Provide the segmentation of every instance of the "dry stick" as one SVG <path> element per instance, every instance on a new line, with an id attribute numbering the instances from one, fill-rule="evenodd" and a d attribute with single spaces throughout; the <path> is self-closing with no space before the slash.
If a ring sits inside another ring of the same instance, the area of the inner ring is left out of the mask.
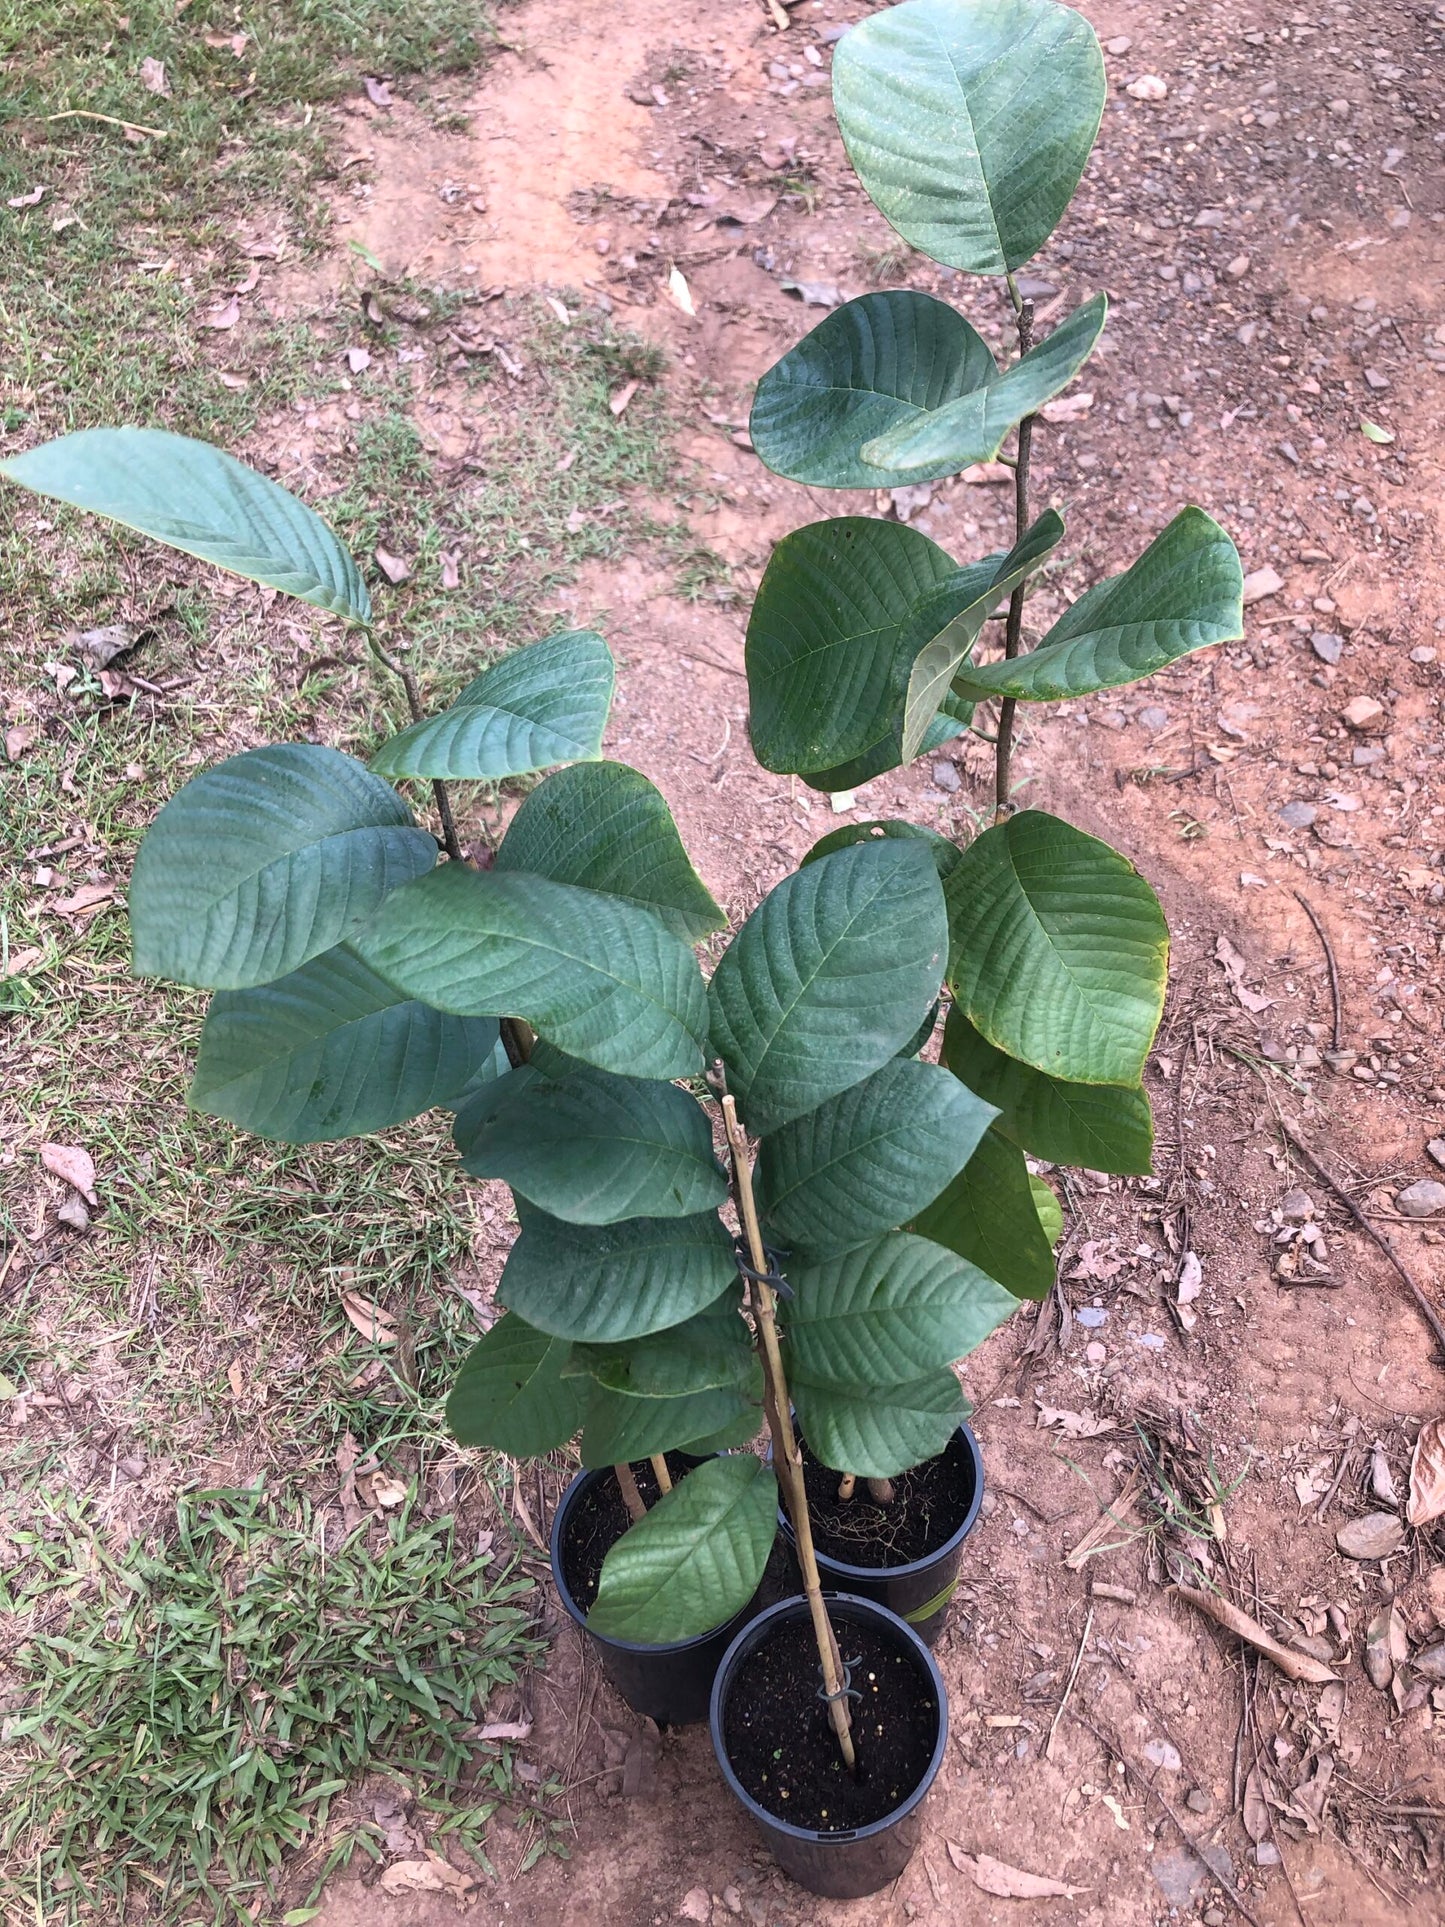
<path id="1" fill-rule="evenodd" d="M 996 802 L 995 822 L 1003 821 L 1009 813 L 1010 768 L 1016 701 L 1005 697 L 1000 704 L 997 732 L 995 796 Z M 1028 520 L 1031 443 L 1034 415 L 1027 415 L 1019 424 L 1014 480 L 1015 488 L 1014 542 L 1022 538 Z M 1006 279 L 1016 315 L 1020 360 L 1032 346 L 1033 303 L 1021 297 L 1012 273 Z M 1020 582 L 1010 597 L 1005 632 L 1005 659 L 1012 660 L 1019 654 L 1025 585 Z"/>
<path id="2" fill-rule="evenodd" d="M 1064 1690 L 1050 1726 L 1043 1754 L 1048 1761 L 1054 1758 L 1054 1742 L 1058 1726 L 1070 1699 L 1076 1682 L 1094 1618 L 1094 1608 L 1091 1603 Z"/>
<path id="3" fill-rule="evenodd" d="M 47 124 L 74 118 L 115 126 L 127 131 L 159 139 L 169 138 L 169 131 L 147 126 L 98 112 L 86 110 L 63 110 L 44 116 Z"/>
<path id="4" fill-rule="evenodd" d="M 673 1483 L 664 1455 L 659 1453 L 650 1456 L 650 1463 L 658 1482 L 660 1492 L 665 1494 L 673 1490 Z"/>
<path id="5" fill-rule="evenodd" d="M 634 1524 L 640 1522 L 646 1515 L 646 1508 L 639 1492 L 630 1463 L 617 1463 L 613 1469 L 626 1508 Z"/>
<path id="6" fill-rule="evenodd" d="M 1332 1049 L 1338 1053 L 1342 1045 L 1342 1001 L 1336 961 L 1331 944 L 1321 919 L 1309 901 L 1299 891 L 1293 891 L 1296 899 L 1305 911 L 1322 945 L 1327 965 L 1333 1008 Z"/>
<path id="7" fill-rule="evenodd" d="M 768 1390 L 768 1417 L 774 1445 L 774 1459 L 781 1478 L 820 1659 L 829 1714 L 845 1764 L 852 1771 L 856 1764 L 849 1705 L 843 1687 L 841 1653 L 823 1600 L 803 1477 L 802 1458 L 791 1421 L 791 1410 L 775 1322 L 775 1300 L 771 1287 L 755 1278 L 752 1282 L 752 1302 L 762 1343 L 764 1372 Z M 751 1164 L 732 1095 L 724 1095 L 721 1100 L 734 1171 L 738 1205 L 747 1242 L 751 1267 L 760 1274 L 768 1271 L 752 1187 Z"/>
<path id="8" fill-rule="evenodd" d="M 1396 1251 L 1388 1236 L 1378 1231 L 1347 1191 L 1336 1181 L 1314 1152 L 1309 1149 L 1281 1117 L 1276 1120 L 1286 1141 L 1326 1185 L 1359 1226 L 1388 1258 L 1407 1286 L 1436 1339 L 1441 1355 L 1445 1360 L 1445 1324 Z"/>
<path id="9" fill-rule="evenodd" d="M 369 648 L 377 660 L 401 681 L 413 723 L 422 722 L 425 713 L 414 673 L 383 648 L 370 629 L 365 632 Z M 448 856 L 454 861 L 462 861 L 462 853 L 447 789 L 441 779 L 434 779 L 432 787 L 443 830 L 443 840 Z"/>

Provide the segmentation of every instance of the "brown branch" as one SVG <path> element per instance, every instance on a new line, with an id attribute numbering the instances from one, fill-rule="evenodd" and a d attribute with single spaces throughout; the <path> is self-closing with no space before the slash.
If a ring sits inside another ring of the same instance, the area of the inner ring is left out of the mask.
<path id="1" fill-rule="evenodd" d="M 1004 697 L 1000 705 L 997 732 L 995 783 L 996 821 L 1003 821 L 1009 813 L 1010 772 L 1016 700 Z M 1028 524 L 1031 445 L 1034 415 L 1025 416 L 1019 424 L 1014 479 L 1014 542 L 1019 542 Z M 1005 659 L 1012 660 L 1019 654 L 1026 585 L 1021 581 L 1010 594 L 1005 631 Z M 1008 289 L 1015 308 L 1020 360 L 1031 348 L 1034 311 L 1032 302 L 1021 298 L 1011 273 L 1008 277 Z"/>
<path id="2" fill-rule="evenodd" d="M 1332 1049 L 1337 1052 L 1341 1049 L 1343 1032 L 1342 1015 L 1342 1000 L 1337 965 L 1331 944 L 1321 919 L 1309 901 L 1299 891 L 1293 891 L 1294 896 L 1306 913 L 1320 941 L 1326 959 L 1333 1006 Z"/>

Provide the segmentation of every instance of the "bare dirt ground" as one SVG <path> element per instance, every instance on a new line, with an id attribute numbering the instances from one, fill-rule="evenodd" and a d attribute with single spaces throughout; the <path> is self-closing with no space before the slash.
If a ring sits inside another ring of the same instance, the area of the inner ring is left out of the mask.
<path id="1" fill-rule="evenodd" d="M 1401 1279 L 1315 1174 L 1287 1158 L 1277 1119 L 1314 1147 L 1438 1306 L 1445 1305 L 1443 1232 L 1394 1213 L 1400 1186 L 1434 1173 L 1425 1148 L 1445 1122 L 1441 899 L 1445 896 L 1445 628 L 1440 447 L 1445 373 L 1445 125 L 1439 81 L 1445 11 L 1420 4 L 1165 7 L 1119 3 L 1085 7 L 1110 49 L 1111 96 L 1098 149 L 1068 220 L 1029 270 L 1044 326 L 1101 286 L 1114 304 L 1104 352 L 1078 386 L 1093 399 L 1041 433 L 1036 490 L 1066 513 L 1069 561 L 1030 606 L 1031 623 L 1132 558 L 1184 499 L 1210 509 L 1276 584 L 1250 605 L 1246 642 L 1061 715 L 1034 713 L 1015 762 L 1028 797 L 1119 843 L 1159 889 L 1174 931 L 1174 992 L 1150 1081 L 1159 1127 L 1156 1179 L 1075 1184 L 1059 1297 L 1017 1319 L 967 1364 L 992 1487 L 942 1649 L 955 1733 L 919 1854 L 894 1890 L 859 1904 L 818 1903 L 782 1882 L 720 1787 L 705 1733 L 642 1735 L 567 1627 L 529 1690 L 532 1761 L 569 1777 L 573 1854 L 479 1891 L 471 1917 L 543 1927 L 654 1927 L 677 1918 L 759 1924 L 1064 1921 L 1123 1927 L 1188 1916 L 1335 1927 L 1442 1920 L 1445 1690 L 1403 1663 L 1379 1686 L 1362 1667 L 1367 1631 L 1393 1603 L 1412 1652 L 1445 1629 L 1445 1535 L 1410 1532 L 1385 1562 L 1343 1557 L 1335 1533 L 1354 1516 L 1395 1507 L 1371 1493 L 1377 1464 L 1401 1491 L 1416 1426 L 1445 1408 L 1445 1367 Z M 361 184 L 338 193 L 339 247 L 326 267 L 277 295 L 297 308 L 346 286 L 359 242 L 397 279 L 603 308 L 669 351 L 672 400 L 687 422 L 675 500 L 646 506 L 728 567 L 693 601 L 659 550 L 589 567 L 555 609 L 605 628 L 622 672 L 609 749 L 660 784 L 712 889 L 740 917 L 835 819 L 830 801 L 756 768 L 747 746 L 741 640 L 750 593 L 777 536 L 822 514 L 900 512 L 961 558 L 1001 543 L 1007 493 L 984 477 L 883 499 L 815 495 L 766 475 L 744 434 L 751 383 L 836 301 L 875 285 L 915 285 L 953 298 L 1003 348 L 1004 302 L 897 247 L 847 171 L 832 119 L 827 75 L 836 31 L 870 9 L 851 0 L 801 0 L 783 34 L 756 0 L 524 1 L 459 133 L 407 103 L 356 101 L 342 124 Z M 965 833 L 988 794 L 981 744 L 865 786 L 854 807 Z M 1184 1555 L 1339 1679 L 1308 1686 L 1239 1653 L 1166 1588 Z M 493 408 L 440 365 L 415 396 L 417 427 L 460 474 Z M 389 1899 L 362 1873 L 332 1885 L 320 1927 L 425 1927 L 455 1917 L 449 1898 Z M 1014 1901 L 980 1893 L 952 1847 L 1068 1881 L 1074 1899 Z M 291 480 L 344 444 L 345 413 L 334 404 L 271 439 Z M 1123 1521 L 1087 1560 L 1066 1561 L 1112 1503 Z M 1338 1039 L 1326 955 L 1305 906 L 1317 914 L 1340 973 Z M 1302 1188 L 1324 1244 L 1282 1243 L 1303 1216 Z M 1141 74 L 1167 82 L 1162 101 L 1124 91 Z M 666 295 L 678 268 L 696 315 Z"/>

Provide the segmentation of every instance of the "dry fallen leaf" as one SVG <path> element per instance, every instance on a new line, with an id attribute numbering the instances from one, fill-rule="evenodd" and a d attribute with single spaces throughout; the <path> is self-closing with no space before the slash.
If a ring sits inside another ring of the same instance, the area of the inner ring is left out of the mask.
<path id="1" fill-rule="evenodd" d="M 171 89 L 167 76 L 164 63 L 153 57 L 147 56 L 141 60 L 139 72 L 142 83 L 146 90 L 155 95 L 163 97 L 170 97 Z"/>
<path id="2" fill-rule="evenodd" d="M 398 1861 L 383 1869 L 378 1878 L 378 1884 L 384 1893 L 395 1895 L 426 1893 L 449 1893 L 459 1898 L 469 1898 L 478 1883 L 456 1869 L 438 1855 L 429 1852 L 424 1860 Z"/>
<path id="3" fill-rule="evenodd" d="M 640 387 L 639 381 L 633 379 L 618 388 L 609 398 L 609 410 L 616 417 L 621 417 Z"/>
<path id="4" fill-rule="evenodd" d="M 1117 1254 L 1117 1247 L 1106 1247 L 1100 1240 L 1089 1240 L 1080 1247 L 1077 1266 L 1068 1274 L 1069 1279 L 1109 1282 L 1124 1268 L 1126 1260 Z"/>
<path id="5" fill-rule="evenodd" d="M 39 1148 L 42 1166 L 81 1194 L 91 1206 L 98 1207 L 99 1201 L 95 1191 L 95 1166 L 89 1154 L 82 1147 L 50 1143 L 45 1143 Z"/>
<path id="6" fill-rule="evenodd" d="M 240 310 L 237 298 L 233 294 L 225 303 L 213 309 L 202 318 L 202 325 L 213 330 L 222 331 L 232 328 L 239 319 Z"/>
<path id="7" fill-rule="evenodd" d="M 129 624 L 121 622 L 82 631 L 67 631 L 61 639 L 64 644 L 80 651 L 99 669 L 108 666 L 117 656 L 130 650 L 136 643 L 141 632 Z"/>
<path id="8" fill-rule="evenodd" d="M 227 1369 L 227 1378 L 234 1398 L 239 1401 L 242 1396 L 244 1380 L 239 1360 L 233 1359 Z"/>
<path id="9" fill-rule="evenodd" d="M 373 1476 L 371 1486 L 374 1502 L 384 1509 L 393 1509 L 401 1504 L 407 1496 L 408 1486 L 391 1475 L 384 1473 L 378 1473 Z"/>
<path id="10" fill-rule="evenodd" d="M 1445 1515 L 1445 1420 L 1435 1418 L 1422 1426 L 1416 1441 L 1411 1462 L 1406 1517 L 1411 1527 L 1421 1527 Z"/>
<path id="11" fill-rule="evenodd" d="M 1059 1897 L 1073 1899 L 1083 1892 L 1051 1878 L 1036 1875 L 1009 1865 L 986 1854 L 969 1855 L 955 1841 L 947 1840 L 946 1845 L 949 1857 L 955 1867 L 968 1875 L 982 1892 L 1001 1898 L 1038 1898 Z"/>
<path id="12" fill-rule="evenodd" d="M 372 104 L 381 107 L 390 107 L 393 103 L 393 98 L 388 84 L 374 76 L 365 76 L 363 82 L 366 94 Z"/>
<path id="13" fill-rule="evenodd" d="M 47 190 L 44 185 L 40 185 L 25 193 L 9 198 L 7 205 L 12 209 L 21 209 L 31 207 L 39 204 Z"/>
<path id="14" fill-rule="evenodd" d="M 381 1347 L 397 1343 L 397 1332 L 394 1319 L 374 1301 L 361 1294 L 349 1291 L 342 1294 L 342 1306 L 352 1325 L 365 1337 Z"/>
<path id="15" fill-rule="evenodd" d="M 529 1719 L 520 1721 L 496 1722 L 484 1725 L 475 1736 L 482 1741 L 499 1741 L 503 1740 L 524 1741 L 529 1737 L 533 1729 L 532 1723 Z"/>
<path id="16" fill-rule="evenodd" d="M 407 580 L 411 573 L 410 563 L 378 546 L 373 553 L 378 567 L 388 582 L 395 586 L 399 585 Z"/>
<path id="17" fill-rule="evenodd" d="M 1172 1590 L 1206 1616 L 1271 1659 L 1288 1676 L 1296 1680 L 1319 1684 L 1333 1683 L 1338 1677 L 1329 1667 L 1307 1655 L 1282 1645 L 1270 1635 L 1251 1617 L 1222 1597 L 1180 1584 Z"/>
<path id="18" fill-rule="evenodd" d="M 41 961 L 44 953 L 41 948 L 28 948 L 10 954 L 0 971 L 0 979 L 7 979 L 25 974 Z"/>
<path id="19" fill-rule="evenodd" d="M 690 317 L 695 317 L 696 309 L 693 298 L 686 279 L 679 268 L 674 266 L 670 272 L 667 284 L 667 292 L 670 299 L 681 312 Z"/>
<path id="20" fill-rule="evenodd" d="M 370 367 L 372 358 L 369 350 L 363 347 L 353 346 L 347 350 L 346 357 L 349 370 L 353 374 L 360 374 Z"/>
<path id="21" fill-rule="evenodd" d="M 565 326 L 570 326 L 572 317 L 565 304 L 557 297 L 547 294 L 544 298 L 547 305 L 556 318 Z"/>
<path id="22" fill-rule="evenodd" d="M 108 882 L 81 885 L 71 896 L 55 902 L 51 907 L 61 914 L 71 916 L 92 913 L 115 899 L 115 886 Z"/>
<path id="23" fill-rule="evenodd" d="M 1114 1429 L 1113 1421 L 1101 1418 L 1089 1413 L 1081 1413 L 1063 1408 L 1054 1408 L 1037 1399 L 1039 1428 L 1057 1427 L 1070 1437 L 1085 1438 L 1099 1436 Z"/>
<path id="24" fill-rule="evenodd" d="M 1269 1808 L 1263 1789 L 1263 1781 L 1259 1770 L 1257 1766 L 1248 1773 L 1245 1781 L 1241 1816 L 1245 1830 L 1252 1842 L 1258 1843 L 1265 1838 L 1269 1830 Z"/>
<path id="25" fill-rule="evenodd" d="M 1274 999 L 1248 988 L 1244 980 L 1250 969 L 1248 962 L 1225 936 L 1221 935 L 1216 940 L 1215 957 L 1222 964 L 1234 995 L 1245 1009 L 1256 1015 L 1273 1006 Z"/>
<path id="26" fill-rule="evenodd" d="M 5 730 L 4 739 L 6 759 L 10 762 L 17 762 L 39 738 L 40 733 L 37 727 L 18 725 Z"/>
<path id="27" fill-rule="evenodd" d="M 442 568 L 442 588 L 447 591 L 458 589 L 460 582 L 460 555 L 458 551 L 450 550 L 441 550 L 438 557 Z"/>

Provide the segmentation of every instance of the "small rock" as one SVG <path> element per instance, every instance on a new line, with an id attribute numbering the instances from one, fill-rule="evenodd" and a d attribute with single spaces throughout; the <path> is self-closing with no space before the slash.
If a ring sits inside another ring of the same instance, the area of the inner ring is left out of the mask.
<path id="1" fill-rule="evenodd" d="M 1163 79 L 1155 75 L 1145 74 L 1127 84 L 1126 91 L 1129 96 L 1139 101 L 1156 103 L 1164 100 L 1168 94 L 1168 87 Z"/>
<path id="2" fill-rule="evenodd" d="M 1200 1916 L 1204 1927 L 1225 1927 L 1226 1917 L 1222 1911 L 1216 1908 L 1209 1908 Z"/>
<path id="3" fill-rule="evenodd" d="M 1132 39 L 1127 35 L 1116 35 L 1108 40 L 1105 44 L 1106 50 L 1109 54 L 1118 57 L 1127 53 L 1132 45 Z"/>
<path id="4" fill-rule="evenodd" d="M 1445 1210 L 1445 1183 L 1429 1178 L 1418 1180 L 1398 1193 L 1395 1200 L 1397 1209 L 1407 1217 L 1419 1219 L 1435 1216 Z"/>
<path id="5" fill-rule="evenodd" d="M 1315 1218 L 1315 1204 L 1310 1195 L 1302 1190 L 1293 1190 L 1285 1195 L 1279 1206 L 1282 1218 L 1287 1224 L 1302 1225 Z"/>
<path id="6" fill-rule="evenodd" d="M 1383 1446 L 1377 1440 L 1372 1447 L 1371 1460 L 1371 1490 L 1374 1497 L 1384 1506 L 1398 1507 L 1399 1496 Z"/>
<path id="7" fill-rule="evenodd" d="M 1166 710 L 1160 706 L 1151 704 L 1140 710 L 1137 720 L 1142 728 L 1154 734 L 1164 728 L 1168 722 L 1168 715 Z"/>
<path id="8" fill-rule="evenodd" d="M 1209 1874 L 1204 1862 L 1184 1848 L 1157 1851 L 1149 1862 L 1154 1878 L 1171 1906 L 1187 1912 L 1192 1906 L 1195 1894 L 1207 1881 Z"/>
<path id="9" fill-rule="evenodd" d="M 946 759 L 939 759 L 932 764 L 931 779 L 935 787 L 947 793 L 956 793 L 961 785 L 961 778 L 954 763 Z"/>
<path id="10" fill-rule="evenodd" d="M 1156 1739 L 1145 1743 L 1142 1749 L 1145 1759 L 1152 1765 L 1166 1771 L 1176 1772 L 1181 1769 L 1182 1761 L 1177 1749 L 1168 1740 Z"/>
<path id="11" fill-rule="evenodd" d="M 1269 1841 L 1261 1841 L 1254 1847 L 1254 1856 L 1257 1867 L 1278 1866 L 1281 1860 L 1280 1851 L 1274 1843 Z"/>
<path id="12" fill-rule="evenodd" d="M 1337 1051 L 1331 1050 L 1324 1053 L 1324 1060 L 1328 1067 L 1337 1074 L 1342 1075 L 1354 1068 L 1357 1062 L 1357 1053 L 1351 1050 L 1343 1049 Z"/>
<path id="13" fill-rule="evenodd" d="M 1336 1532 L 1336 1543 L 1340 1552 L 1350 1558 L 1362 1561 L 1382 1560 L 1397 1551 L 1404 1541 L 1405 1529 L 1397 1514 L 1377 1512 L 1350 1519 Z"/>
<path id="14" fill-rule="evenodd" d="M 1411 1663 L 1416 1673 L 1430 1679 L 1445 1682 L 1445 1641 L 1442 1641 L 1416 1652 Z"/>
<path id="15" fill-rule="evenodd" d="M 742 1895 L 736 1885 L 730 1884 L 725 1886 L 722 1891 L 722 1900 L 729 1912 L 735 1915 L 741 1914 L 743 1907 Z"/>
<path id="16" fill-rule="evenodd" d="M 1289 827 L 1299 829 L 1309 828 L 1315 821 L 1317 813 L 1316 807 L 1307 801 L 1295 800 L 1283 805 L 1279 812 L 1282 821 Z"/>
<path id="17" fill-rule="evenodd" d="M 1243 600 L 1246 606 L 1275 595 L 1284 587 L 1283 578 L 1271 567 L 1267 565 L 1246 575 L 1243 584 Z"/>
<path id="18" fill-rule="evenodd" d="M 1186 1797 L 1186 1804 L 1190 1810 L 1200 1814 L 1207 1813 L 1210 1805 L 1208 1795 L 1201 1789 L 1196 1787 L 1190 1790 Z"/>
<path id="19" fill-rule="evenodd" d="M 1390 388 L 1390 381 L 1382 372 L 1374 368 L 1366 368 L 1364 372 L 1366 384 L 1374 392 L 1381 392 Z"/>
<path id="20" fill-rule="evenodd" d="M 1386 751 L 1382 745 L 1366 745 L 1355 747 L 1352 752 L 1352 766 L 1359 768 L 1372 767 L 1385 760 Z"/>
<path id="21" fill-rule="evenodd" d="M 706 1889 L 700 1886 L 688 1891 L 677 1910 L 677 1917 L 706 1927 L 711 1917 L 711 1906 L 710 1897 Z"/>
<path id="22" fill-rule="evenodd" d="M 1314 631 L 1311 636 L 1311 647 L 1319 659 L 1333 666 L 1339 663 L 1343 650 L 1343 639 L 1338 633 L 1319 631 Z"/>
<path id="23" fill-rule="evenodd" d="M 1351 111 L 1351 104 L 1349 100 L 1344 98 L 1339 98 L 1329 102 L 1329 112 L 1333 117 L 1341 119 L 1348 118 Z"/>
<path id="24" fill-rule="evenodd" d="M 78 1196 L 70 1195 L 57 1207 L 56 1216 L 59 1222 L 79 1232 L 83 1232 L 88 1229 L 91 1220 L 85 1204 Z"/>
<path id="25" fill-rule="evenodd" d="M 1234 257 L 1226 266 L 1224 270 L 1225 277 L 1232 282 L 1242 279 L 1248 272 L 1251 264 L 1249 255 L 1243 253 Z"/>
<path id="26" fill-rule="evenodd" d="M 1375 699 L 1362 695 L 1353 698 L 1341 713 L 1341 719 L 1351 728 L 1362 732 L 1375 729 L 1383 720 L 1386 713 L 1383 705 Z"/>
<path id="27" fill-rule="evenodd" d="M 1437 650 L 1431 645 L 1421 645 L 1411 649 L 1409 653 L 1411 662 L 1423 665 L 1433 663 L 1437 657 Z"/>
<path id="28" fill-rule="evenodd" d="M 1429 1141 L 1427 1148 L 1428 1153 L 1433 1160 L 1444 1169 L 1445 1167 L 1445 1137 L 1439 1137 Z"/>
<path id="29" fill-rule="evenodd" d="M 1107 1355 L 1107 1349 L 1104 1344 L 1096 1340 L 1090 1342 L 1085 1348 L 1085 1357 L 1087 1362 L 1094 1365 L 1099 1365 L 1105 1362 Z"/>
<path id="30" fill-rule="evenodd" d="M 1093 1306 L 1083 1306 L 1074 1313 L 1075 1321 L 1085 1328 L 1092 1329 L 1099 1329 L 1106 1323 L 1108 1315 L 1107 1309 Z"/>

